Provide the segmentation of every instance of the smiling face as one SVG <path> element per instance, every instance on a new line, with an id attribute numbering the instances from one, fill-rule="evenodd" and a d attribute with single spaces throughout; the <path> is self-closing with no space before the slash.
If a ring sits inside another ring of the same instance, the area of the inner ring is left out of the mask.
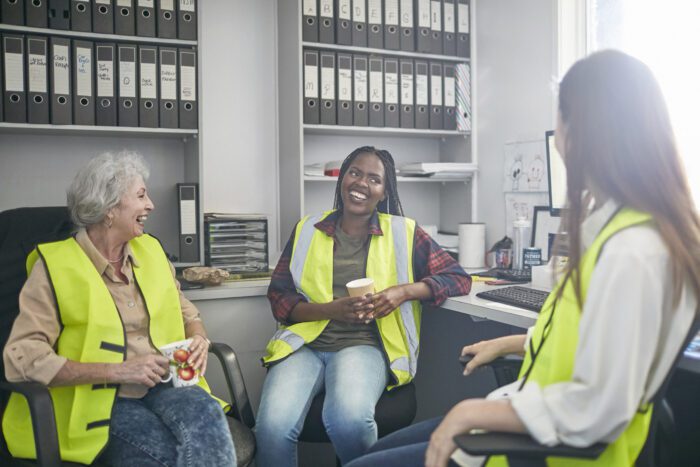
<path id="1" fill-rule="evenodd" d="M 353 160 L 343 178 L 341 185 L 341 193 L 345 213 L 358 216 L 367 216 L 372 214 L 378 205 L 385 197 L 385 172 L 383 162 L 374 154 L 364 153 L 359 155 Z"/>
<path id="2" fill-rule="evenodd" d="M 144 234 L 144 225 L 150 212 L 154 209 L 154 205 L 148 196 L 145 184 L 141 177 L 137 177 L 130 187 L 122 197 L 118 205 L 111 211 L 110 216 L 112 220 L 112 225 L 111 230 L 115 232 L 121 238 L 126 241 Z"/>

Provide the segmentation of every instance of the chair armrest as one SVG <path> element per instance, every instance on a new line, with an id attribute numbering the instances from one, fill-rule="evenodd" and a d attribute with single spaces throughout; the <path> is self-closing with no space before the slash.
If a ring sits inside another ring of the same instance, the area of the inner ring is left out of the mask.
<path id="1" fill-rule="evenodd" d="M 495 378 L 498 386 L 503 386 L 516 380 L 518 376 L 523 360 L 522 357 L 514 355 L 510 355 L 503 357 L 499 357 L 481 367 L 490 367 L 493 369 Z M 459 361 L 464 367 L 473 357 L 473 355 L 464 355 L 459 357 Z"/>
<path id="2" fill-rule="evenodd" d="M 585 448 L 579 448 L 563 445 L 559 445 L 551 447 L 543 445 L 534 440 L 531 436 L 524 434 L 491 432 L 487 433 L 457 435 L 454 439 L 458 447 L 472 456 L 506 455 L 512 467 L 511 458 L 513 461 L 522 460 L 535 466 L 535 461 L 543 461 L 547 457 L 569 457 L 587 459 L 597 459 L 607 446 L 603 443 L 598 443 Z"/>
<path id="3" fill-rule="evenodd" d="M 249 428 L 255 427 L 255 420 L 248 396 L 243 377 L 236 355 L 232 348 L 224 343 L 212 343 L 210 350 L 218 359 L 221 363 L 231 399 L 232 399 L 232 410 L 235 416 Z"/>
<path id="4" fill-rule="evenodd" d="M 6 382 L 0 382 L 0 390 L 22 394 L 26 399 L 29 407 L 34 434 L 38 465 L 44 467 L 59 467 L 61 463 L 57 432 L 53 406 L 51 397 L 47 387 L 41 384 L 33 382 L 12 383 Z"/>

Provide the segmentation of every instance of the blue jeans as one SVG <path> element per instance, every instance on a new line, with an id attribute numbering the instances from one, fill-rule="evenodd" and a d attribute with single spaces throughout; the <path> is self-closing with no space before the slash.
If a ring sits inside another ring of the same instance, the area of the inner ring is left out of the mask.
<path id="1" fill-rule="evenodd" d="M 437 428 L 443 418 L 439 417 L 415 424 L 388 435 L 380 440 L 363 456 L 350 463 L 345 467 L 425 467 L 425 455 L 432 432 Z M 448 466 L 457 466 L 454 462 L 450 460 Z"/>
<path id="2" fill-rule="evenodd" d="M 223 466 L 230 467 L 236 465 L 235 453 L 225 414 L 219 404 L 200 387 L 174 388 L 169 384 L 160 384 L 153 388 L 141 399 L 117 398 L 112 413 L 109 444 L 98 461 L 115 466 L 173 467 L 188 466 Z"/>
<path id="3" fill-rule="evenodd" d="M 257 449 L 256 466 L 261 467 L 295 467 L 297 463 L 297 441 L 303 427 L 306 416 L 314 397 L 325 389 L 325 396 L 322 417 L 325 428 L 338 456 L 343 464 L 363 454 L 377 439 L 377 427 L 374 418 L 375 406 L 388 382 L 388 370 L 382 351 L 378 348 L 367 345 L 356 345 L 334 352 L 319 352 L 304 346 L 284 360 L 270 368 L 264 383 L 256 428 Z"/>

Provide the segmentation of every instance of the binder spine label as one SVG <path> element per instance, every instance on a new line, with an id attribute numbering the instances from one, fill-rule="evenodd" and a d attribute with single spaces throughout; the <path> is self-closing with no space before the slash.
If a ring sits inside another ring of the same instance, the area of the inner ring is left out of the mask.
<path id="1" fill-rule="evenodd" d="M 365 22 L 365 0 L 353 0 L 353 21 L 360 22 Z"/>
<path id="2" fill-rule="evenodd" d="M 334 68 L 324 66 L 321 69 L 321 80 L 322 84 L 321 93 L 321 98 L 325 100 L 331 100 L 335 99 L 335 77 Z"/>
<path id="3" fill-rule="evenodd" d="M 333 0 L 321 0 L 320 3 L 320 16 L 324 17 L 333 18 Z"/>
<path id="4" fill-rule="evenodd" d="M 70 82 L 69 47 L 62 45 L 54 45 L 53 50 L 54 94 L 70 94 Z"/>
<path id="5" fill-rule="evenodd" d="M 390 104 L 399 104 L 398 87 L 398 74 L 385 72 L 385 91 L 386 95 L 385 99 L 385 103 Z"/>
<path id="6" fill-rule="evenodd" d="M 442 91 L 442 77 L 439 75 L 431 75 L 431 105 L 438 106 L 442 105 L 443 100 Z"/>
<path id="7" fill-rule="evenodd" d="M 442 18 L 440 5 L 440 1 L 431 1 L 431 25 L 430 27 L 434 30 L 438 30 L 438 31 L 442 30 Z"/>
<path id="8" fill-rule="evenodd" d="M 413 105 L 413 74 L 401 74 L 401 104 L 406 105 Z"/>
<path id="9" fill-rule="evenodd" d="M 400 15 L 401 17 L 401 27 L 412 28 L 414 23 L 413 14 L 413 0 L 402 0 L 400 5 L 401 11 Z"/>
<path id="10" fill-rule="evenodd" d="M 418 26 L 422 28 L 430 28 L 431 26 L 430 0 L 419 0 L 418 7 L 419 11 L 418 12 Z"/>
<path id="11" fill-rule="evenodd" d="M 117 0 L 117 6 L 122 7 L 132 7 L 132 1 L 130 0 Z"/>
<path id="12" fill-rule="evenodd" d="M 47 91 L 47 75 L 46 68 L 47 70 L 46 56 L 37 54 L 29 54 L 28 70 L 29 78 L 29 92 L 46 93 Z"/>
<path id="13" fill-rule="evenodd" d="M 348 101 L 352 100 L 352 72 L 350 69 L 340 68 L 338 72 L 338 100 Z"/>
<path id="14" fill-rule="evenodd" d="M 77 68 L 76 71 L 77 75 L 76 86 L 76 94 L 80 96 L 92 96 L 92 68 L 91 49 L 88 48 L 76 47 L 76 64 Z"/>
<path id="15" fill-rule="evenodd" d="M 303 3 L 303 15 L 310 16 L 317 16 L 316 0 L 304 0 Z"/>
<path id="16" fill-rule="evenodd" d="M 470 29 L 469 22 L 469 6 L 466 4 L 461 4 L 461 2 L 458 6 L 458 33 L 468 34 Z"/>
<path id="17" fill-rule="evenodd" d="M 339 0 L 338 5 L 338 18 L 346 20 L 351 20 L 351 0 Z"/>
<path id="18" fill-rule="evenodd" d="M 160 6 L 161 10 L 174 10 L 174 0 L 161 0 Z"/>
<path id="19" fill-rule="evenodd" d="M 180 218 L 180 233 L 183 235 L 196 235 L 197 232 L 196 200 L 192 200 L 180 199 L 180 206 L 181 213 Z"/>
<path id="20" fill-rule="evenodd" d="M 385 0 L 385 24 L 390 25 L 399 25 L 399 9 L 398 0 Z"/>
<path id="21" fill-rule="evenodd" d="M 381 0 L 368 0 L 368 18 L 367 22 L 370 24 L 382 24 L 382 17 Z"/>
<path id="22" fill-rule="evenodd" d="M 427 75 L 416 75 L 416 105 L 424 106 L 428 106 L 428 79 Z"/>
<path id="23" fill-rule="evenodd" d="M 136 96 L 135 62 L 127 61 L 122 61 L 120 64 L 120 72 L 119 95 L 121 97 L 135 98 Z"/>
<path id="24" fill-rule="evenodd" d="M 449 77 L 445 76 L 444 80 L 444 84 L 445 90 L 444 88 L 445 106 L 448 107 L 456 107 L 455 88 L 455 81 L 454 77 Z"/>
<path id="25" fill-rule="evenodd" d="M 304 98 L 318 98 L 318 85 L 317 66 L 309 65 L 304 65 L 304 77 L 305 81 L 304 88 Z"/>
<path id="26" fill-rule="evenodd" d="M 154 6 L 154 0 L 138 0 L 138 6 L 148 8 L 153 8 Z"/>
<path id="27" fill-rule="evenodd" d="M 140 66 L 140 73 L 141 77 L 140 84 L 140 97 L 147 99 L 156 99 L 156 65 L 153 63 L 144 63 L 142 62 Z"/>
<path id="28" fill-rule="evenodd" d="M 6 50 L 5 55 L 5 91 L 24 92 L 24 73 L 23 54 L 19 53 L 8 53 Z"/>
<path id="29" fill-rule="evenodd" d="M 101 97 L 113 97 L 113 62 L 108 60 L 98 60 L 97 63 L 97 95 Z"/>
<path id="30" fill-rule="evenodd" d="M 184 11 L 195 12 L 195 0 L 180 0 L 179 5 L 179 7 L 180 11 Z"/>
<path id="31" fill-rule="evenodd" d="M 361 102 L 367 102 L 368 98 L 367 91 L 367 72 L 364 70 L 355 70 L 354 100 Z"/>
<path id="32" fill-rule="evenodd" d="M 195 67 L 189 66 L 181 66 L 180 71 L 180 100 L 185 101 L 196 101 L 196 71 Z"/>
<path id="33" fill-rule="evenodd" d="M 160 71 L 161 91 L 161 99 L 174 100 L 177 96 L 177 71 L 175 65 L 167 65 L 161 63 Z"/>
<path id="34" fill-rule="evenodd" d="M 454 10 L 454 4 L 450 2 L 446 2 L 444 5 L 444 31 L 450 33 L 455 33 Z"/>
<path id="35" fill-rule="evenodd" d="M 111 1 L 112 0 L 95 0 L 96 5 L 97 4 L 100 4 L 109 5 Z"/>
<path id="36" fill-rule="evenodd" d="M 380 71 L 370 71 L 370 102 L 375 103 L 383 103 L 383 93 L 382 84 L 383 73 Z"/>

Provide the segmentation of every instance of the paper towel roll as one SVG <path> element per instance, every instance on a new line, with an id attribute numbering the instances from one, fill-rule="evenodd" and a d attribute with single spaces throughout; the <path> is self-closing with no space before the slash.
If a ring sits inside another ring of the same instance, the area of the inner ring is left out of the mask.
<path id="1" fill-rule="evenodd" d="M 459 242 L 458 246 L 459 256 L 459 264 L 465 268 L 480 268 L 484 267 L 485 246 L 485 224 L 481 223 L 470 223 L 468 224 L 459 224 L 458 232 Z"/>

